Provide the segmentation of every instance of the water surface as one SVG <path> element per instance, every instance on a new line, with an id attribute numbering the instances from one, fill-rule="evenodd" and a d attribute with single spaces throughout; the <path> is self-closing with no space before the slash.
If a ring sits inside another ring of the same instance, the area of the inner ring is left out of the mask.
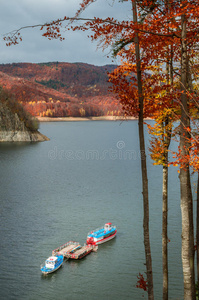
<path id="1" fill-rule="evenodd" d="M 86 122 L 64 122 L 42 123 L 40 131 L 49 137 L 51 141 L 40 143 L 17 143 L 0 145 L 0 165 L 1 169 L 0 186 L 0 211 L 1 269 L 0 273 L 1 299 L 42 299 L 46 300 L 63 299 L 75 300 L 80 299 L 94 300 L 103 299 L 112 300 L 147 299 L 146 293 L 136 288 L 137 274 L 145 272 L 142 223 L 143 215 L 137 121 L 120 122 L 100 121 L 90 121 Z M 92 253 L 80 261 L 66 261 L 60 270 L 48 276 L 42 276 L 40 270 L 40 264 L 50 255 L 52 250 L 62 244 L 72 240 L 80 242 L 83 246 L 88 232 L 110 221 L 117 226 L 118 232 L 117 237 L 113 240 L 100 246 L 97 253 Z M 181 222 L 178 175 L 171 167 L 169 183 L 169 256 L 170 287 L 169 294 L 169 299 L 183 299 L 182 271 L 180 254 L 181 248 Z M 152 162 L 148 159 L 150 202 L 150 219 L 151 241 L 155 294 L 155 299 L 161 299 L 162 291 L 161 232 L 161 213 L 162 207 L 161 190 L 162 172 L 161 167 L 152 166 Z M 147 139 L 146 146 L 150 145 Z"/>

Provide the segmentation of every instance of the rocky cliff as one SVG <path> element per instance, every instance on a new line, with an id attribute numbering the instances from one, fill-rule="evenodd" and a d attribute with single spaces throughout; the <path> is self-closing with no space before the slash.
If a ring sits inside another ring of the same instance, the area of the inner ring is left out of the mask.
<path id="1" fill-rule="evenodd" d="M 50 140 L 38 131 L 38 121 L 25 112 L 21 105 L 17 102 L 14 98 L 1 88 L 0 89 L 0 142 L 32 142 L 45 141 Z"/>

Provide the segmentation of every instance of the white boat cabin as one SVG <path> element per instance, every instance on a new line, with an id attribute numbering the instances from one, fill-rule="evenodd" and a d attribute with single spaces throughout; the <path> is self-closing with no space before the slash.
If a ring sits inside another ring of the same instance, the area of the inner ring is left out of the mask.
<path id="1" fill-rule="evenodd" d="M 57 257 L 52 256 L 48 258 L 45 263 L 46 268 L 48 268 L 53 269 L 55 266 L 57 259 Z"/>
<path id="2" fill-rule="evenodd" d="M 112 223 L 106 223 L 104 227 L 105 231 L 109 231 L 110 230 L 112 226 L 111 227 Z"/>

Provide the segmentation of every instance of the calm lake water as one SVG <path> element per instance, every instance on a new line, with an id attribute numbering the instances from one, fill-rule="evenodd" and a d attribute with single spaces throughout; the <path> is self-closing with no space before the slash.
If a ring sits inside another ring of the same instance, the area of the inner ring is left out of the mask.
<path id="1" fill-rule="evenodd" d="M 39 130 L 49 137 L 51 141 L 40 143 L 17 143 L 0 145 L 0 166 L 1 170 L 0 185 L 0 259 L 0 299 L 24 299 L 35 300 L 42 299 L 47 300 L 62 299 L 75 300 L 79 299 L 96 300 L 101 299 L 110 300 L 147 299 L 146 293 L 136 288 L 137 274 L 145 272 L 145 264 L 142 223 L 143 214 L 137 121 L 122 122 L 118 121 L 89 121 L 85 122 L 68 122 L 42 123 Z M 100 245 L 97 253 L 92 253 L 80 261 L 66 261 L 60 270 L 48 276 L 42 276 L 40 266 L 56 247 L 71 240 L 75 240 L 83 245 L 90 230 L 103 226 L 107 222 L 111 222 L 117 226 L 118 232 L 117 237 L 107 243 Z M 181 258 L 181 221 L 178 172 L 171 167 L 169 182 L 169 262 L 170 281 L 169 299 L 183 299 L 183 288 Z M 162 270 L 161 249 L 162 171 L 161 167 L 153 166 L 150 159 L 148 163 L 150 199 L 150 225 L 155 295 L 155 299 L 162 299 Z"/>

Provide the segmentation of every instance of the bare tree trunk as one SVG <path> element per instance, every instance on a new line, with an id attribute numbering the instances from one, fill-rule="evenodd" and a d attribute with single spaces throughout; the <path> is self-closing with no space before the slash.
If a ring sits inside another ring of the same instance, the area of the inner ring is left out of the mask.
<path id="1" fill-rule="evenodd" d="M 168 235 L 167 231 L 168 231 L 167 227 L 168 221 L 168 167 L 169 166 L 165 165 L 163 167 L 163 189 L 162 208 L 162 254 L 163 274 L 163 300 L 168 300 Z"/>
<path id="2" fill-rule="evenodd" d="M 189 167 L 188 163 L 184 163 L 180 171 L 180 179 L 181 201 L 182 227 L 182 259 L 184 282 L 184 300 L 194 300 L 194 295 L 192 283 L 192 274 L 190 264 L 190 229 L 189 196 L 189 186 L 188 188 L 189 180 Z M 181 39 L 181 92 L 181 118 L 180 141 L 180 147 L 182 158 L 187 156 L 189 154 L 187 140 L 188 140 L 187 129 L 189 124 L 188 111 L 186 88 L 187 84 L 187 57 L 186 34 L 186 18 L 184 14 L 181 17 L 182 30 Z"/>
<path id="3" fill-rule="evenodd" d="M 194 300 L 196 296 L 195 293 L 195 273 L 194 258 L 195 254 L 194 245 L 194 231 L 193 214 L 193 201 L 191 184 L 190 175 L 190 171 L 188 168 L 188 197 L 189 211 L 190 229 L 190 265 L 192 277 L 192 295 Z"/>
<path id="4" fill-rule="evenodd" d="M 167 116 L 163 126 L 164 126 L 164 141 L 163 139 L 164 147 L 164 154 L 163 175 L 163 184 L 162 205 L 162 254 L 163 274 L 163 300 L 168 300 L 168 149 L 170 144 L 171 136 L 171 130 L 169 127 L 170 120 L 169 116 Z"/>
<path id="5" fill-rule="evenodd" d="M 143 114 L 143 96 L 142 87 L 141 68 L 140 55 L 139 40 L 138 33 L 136 33 L 135 38 L 136 63 L 137 71 L 138 92 L 139 96 L 139 139 L 140 143 L 141 163 L 142 178 L 143 194 L 143 204 L 144 214 L 143 218 L 144 240 L 145 251 L 146 265 L 147 278 L 148 286 L 148 299 L 153 300 L 154 298 L 153 285 L 152 262 L 150 245 L 149 230 L 149 208 L 148 189 L 147 166 L 146 162 L 145 143 L 144 135 Z M 132 1 L 133 15 L 133 21 L 137 23 L 137 13 L 136 0 Z"/>
<path id="6" fill-rule="evenodd" d="M 189 169 L 188 179 L 189 199 L 189 209 L 190 217 L 189 215 L 190 223 L 190 264 L 192 275 L 192 288 L 193 294 L 194 300 L 196 296 L 195 293 L 195 263 L 194 265 L 195 258 L 194 239 L 194 231 L 193 212 L 193 200 L 191 182 L 190 175 L 190 171 Z M 192 94 L 194 91 L 192 80 L 189 58 L 187 56 L 187 84 L 189 89 Z M 188 144 L 189 142 L 189 148 L 191 145 L 191 141 L 190 143 L 191 137 L 190 133 L 188 133 L 188 137 L 189 139 Z M 188 125 L 190 128 L 190 118 L 188 118 Z"/>
<path id="7" fill-rule="evenodd" d="M 199 171 L 198 173 L 198 177 L 197 192 L 197 210 L 196 225 L 196 238 L 197 254 L 197 282 L 199 285 Z"/>
<path id="8" fill-rule="evenodd" d="M 162 257 L 163 279 L 163 300 L 168 300 L 168 149 L 170 144 L 171 136 L 171 128 L 168 126 L 171 121 L 169 116 L 167 116 L 165 122 L 163 122 L 162 126 L 164 131 L 163 140 L 165 150 L 164 153 L 163 177 L 163 186 L 162 191 L 163 189 L 162 200 Z M 168 83 L 168 86 L 170 81 L 172 85 L 173 83 L 173 73 L 172 58 L 173 60 L 172 46 L 170 50 L 171 57 L 170 60 L 170 68 L 169 65 L 169 57 L 167 60 L 166 70 L 167 76 L 167 85 Z"/>

